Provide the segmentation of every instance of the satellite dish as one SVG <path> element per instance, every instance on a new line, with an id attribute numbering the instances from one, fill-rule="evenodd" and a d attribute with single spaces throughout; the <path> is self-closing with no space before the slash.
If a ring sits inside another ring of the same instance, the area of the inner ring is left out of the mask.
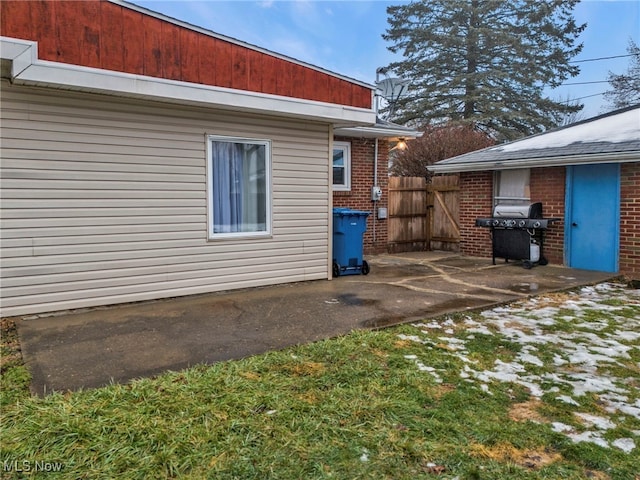
<path id="1" fill-rule="evenodd" d="M 393 77 L 395 78 L 386 78 L 376 82 L 376 86 L 379 91 L 381 96 L 388 102 L 392 104 L 396 102 L 401 96 L 407 93 L 410 82 L 409 80 Z"/>
<path id="2" fill-rule="evenodd" d="M 397 101 L 408 92 L 410 81 L 408 80 L 394 77 L 392 78 L 386 78 L 375 83 L 379 96 L 385 99 L 388 104 L 387 119 L 393 116 L 396 106 Z M 379 108 L 378 101 L 376 103 L 376 112 Z"/>

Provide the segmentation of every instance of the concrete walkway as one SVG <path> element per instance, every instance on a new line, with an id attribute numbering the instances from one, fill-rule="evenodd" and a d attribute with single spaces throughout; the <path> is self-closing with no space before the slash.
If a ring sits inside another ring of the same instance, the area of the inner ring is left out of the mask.
<path id="1" fill-rule="evenodd" d="M 611 278 L 611 274 L 576 270 L 551 265 L 525 270 L 518 262 L 493 266 L 489 259 L 471 258 L 445 252 L 422 252 L 418 253 L 366 257 L 372 269 L 368 276 L 344 276 L 328 281 L 316 281 L 84 310 L 46 316 L 21 317 L 16 320 L 24 358 L 33 376 L 32 391 L 40 396 L 51 392 L 96 387 L 200 364 L 240 358 L 290 346 L 346 334 L 355 329 L 374 328 L 507 302 L 526 296 L 600 282 Z"/>

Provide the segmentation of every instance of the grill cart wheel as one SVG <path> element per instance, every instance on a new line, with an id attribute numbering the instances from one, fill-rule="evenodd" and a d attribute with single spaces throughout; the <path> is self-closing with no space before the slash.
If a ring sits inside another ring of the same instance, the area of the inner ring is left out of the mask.
<path id="1" fill-rule="evenodd" d="M 544 266 L 548 264 L 548 260 L 544 257 L 540 257 L 539 261 L 539 265 Z"/>
<path id="2" fill-rule="evenodd" d="M 339 277 L 340 275 L 340 266 L 337 262 L 333 262 L 332 273 L 334 278 L 335 277 Z"/>
<path id="3" fill-rule="evenodd" d="M 527 260 L 523 261 L 523 268 L 527 269 L 531 269 L 533 265 L 531 261 Z"/>
<path id="4" fill-rule="evenodd" d="M 363 275 L 367 275 L 370 271 L 370 268 L 368 262 L 365 260 L 363 260 L 362 269 L 362 273 Z"/>

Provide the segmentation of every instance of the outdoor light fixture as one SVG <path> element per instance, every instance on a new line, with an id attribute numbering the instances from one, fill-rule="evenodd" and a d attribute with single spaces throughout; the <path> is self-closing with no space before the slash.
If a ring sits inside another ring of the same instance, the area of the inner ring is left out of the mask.
<path id="1" fill-rule="evenodd" d="M 399 138 L 398 142 L 396 144 L 391 150 L 395 150 L 397 149 L 402 151 L 406 150 L 407 146 L 407 144 L 404 138 Z"/>

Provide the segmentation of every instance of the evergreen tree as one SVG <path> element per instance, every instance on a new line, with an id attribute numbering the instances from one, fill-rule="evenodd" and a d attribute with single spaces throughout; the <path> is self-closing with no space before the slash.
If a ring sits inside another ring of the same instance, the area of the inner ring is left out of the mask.
<path id="1" fill-rule="evenodd" d="M 610 103 L 613 109 L 619 109 L 640 103 L 640 48 L 634 41 L 630 39 L 627 51 L 631 56 L 630 64 L 627 73 L 618 75 L 610 72 L 607 79 L 612 89 L 604 93 L 605 99 Z"/>
<path id="2" fill-rule="evenodd" d="M 399 76 L 411 80 L 411 91 L 396 104 L 396 122 L 420 125 L 452 121 L 472 124 L 500 140 L 512 139 L 546 130 L 556 125 L 558 117 L 581 109 L 583 105 L 568 105 L 546 98 L 542 92 L 545 87 L 555 87 L 579 73 L 579 67 L 568 63 L 581 50 L 583 44 L 575 45 L 576 39 L 586 26 L 576 24 L 571 11 L 578 0 L 416 0 L 409 4 L 387 7 L 389 28 L 382 37 L 390 43 L 389 51 L 403 53 L 404 59 L 387 67 Z"/>

